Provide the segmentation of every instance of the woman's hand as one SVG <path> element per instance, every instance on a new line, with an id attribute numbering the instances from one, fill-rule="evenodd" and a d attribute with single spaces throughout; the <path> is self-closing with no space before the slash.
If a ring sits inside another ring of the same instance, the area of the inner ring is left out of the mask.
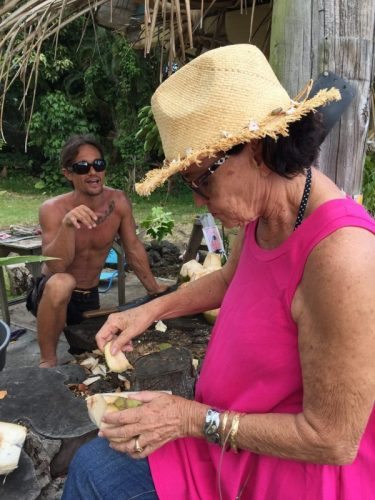
<path id="1" fill-rule="evenodd" d="M 109 315 L 106 322 L 97 333 L 96 340 L 98 347 L 103 351 L 105 344 L 113 340 L 111 351 L 114 355 L 119 351 L 132 351 L 132 347 L 131 340 L 144 332 L 153 322 L 153 318 L 150 313 L 149 308 L 145 305 L 119 313 Z"/>
<path id="2" fill-rule="evenodd" d="M 101 427 L 99 435 L 108 439 L 112 448 L 118 451 L 127 453 L 134 458 L 143 458 L 170 441 L 188 435 L 189 423 L 189 406 L 195 403 L 180 397 L 160 392 L 145 391 L 132 395 L 132 398 L 143 402 L 142 406 L 111 413 L 106 413 L 102 421 L 111 427 Z"/>

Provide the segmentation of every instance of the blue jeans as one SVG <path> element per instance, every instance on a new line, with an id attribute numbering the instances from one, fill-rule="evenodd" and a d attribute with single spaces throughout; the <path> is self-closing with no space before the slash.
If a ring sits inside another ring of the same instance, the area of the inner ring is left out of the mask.
<path id="1" fill-rule="evenodd" d="M 110 448 L 107 440 L 103 438 L 96 438 L 80 448 L 75 455 L 69 467 L 68 475 L 65 485 L 62 500 L 129 500 L 133 499 L 146 500 L 158 500 L 148 463 L 147 459 L 136 460 L 123 453 L 118 452 Z"/>

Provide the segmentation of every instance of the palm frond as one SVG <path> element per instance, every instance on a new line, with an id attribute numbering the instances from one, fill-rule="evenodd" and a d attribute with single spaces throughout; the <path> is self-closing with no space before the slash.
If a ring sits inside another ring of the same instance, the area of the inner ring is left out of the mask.
<path id="1" fill-rule="evenodd" d="M 3 124 L 5 98 L 10 87 L 19 79 L 23 84 L 24 94 L 21 106 L 25 111 L 27 95 L 32 91 L 29 121 L 33 109 L 38 78 L 42 44 L 46 40 L 55 35 L 55 54 L 56 54 L 60 30 L 83 15 L 87 18 L 82 33 L 82 37 L 89 21 L 93 22 L 94 30 L 96 23 L 124 32 L 129 38 L 131 33 L 135 33 L 138 40 L 142 40 L 145 56 L 149 53 L 156 43 L 161 49 L 161 61 L 160 78 L 164 64 L 164 53 L 168 53 L 168 65 L 170 73 L 176 59 L 184 63 L 187 51 L 193 49 L 198 53 L 204 48 L 210 48 L 227 42 L 220 39 L 217 28 L 213 36 L 208 36 L 202 31 L 206 17 L 221 14 L 225 11 L 235 9 L 247 12 L 247 3 L 251 1 L 252 14 L 251 18 L 249 40 L 252 38 L 254 10 L 255 4 L 263 3 L 267 0 L 41 0 L 8 0 L 0 9 L 0 132 L 4 141 Z M 104 25 L 101 14 L 105 10 L 107 19 Z M 144 3 L 143 16 L 138 13 Z M 116 14 L 126 11 L 127 16 L 120 16 Z"/>

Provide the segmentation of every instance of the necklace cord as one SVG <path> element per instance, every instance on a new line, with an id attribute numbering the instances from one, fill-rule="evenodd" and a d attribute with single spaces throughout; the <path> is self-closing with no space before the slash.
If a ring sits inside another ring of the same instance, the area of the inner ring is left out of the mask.
<path id="1" fill-rule="evenodd" d="M 294 227 L 294 231 L 295 230 L 299 227 L 303 220 L 307 205 L 311 190 L 311 186 L 312 174 L 311 168 L 310 166 L 307 170 L 306 179 L 303 193 L 301 201 L 299 207 L 296 220 Z"/>

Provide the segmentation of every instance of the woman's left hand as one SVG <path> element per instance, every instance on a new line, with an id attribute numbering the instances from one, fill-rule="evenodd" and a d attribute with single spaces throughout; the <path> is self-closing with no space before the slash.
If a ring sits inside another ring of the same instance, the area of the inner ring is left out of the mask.
<path id="1" fill-rule="evenodd" d="M 134 458 L 143 458 L 170 441 L 187 435 L 188 421 L 188 407 L 192 402 L 180 397 L 160 392 L 143 391 L 133 395 L 132 398 L 143 402 L 142 406 L 111 413 L 106 413 L 101 421 L 111 427 L 101 427 L 99 435 L 108 439 L 112 448 L 118 451 L 127 453 Z"/>

